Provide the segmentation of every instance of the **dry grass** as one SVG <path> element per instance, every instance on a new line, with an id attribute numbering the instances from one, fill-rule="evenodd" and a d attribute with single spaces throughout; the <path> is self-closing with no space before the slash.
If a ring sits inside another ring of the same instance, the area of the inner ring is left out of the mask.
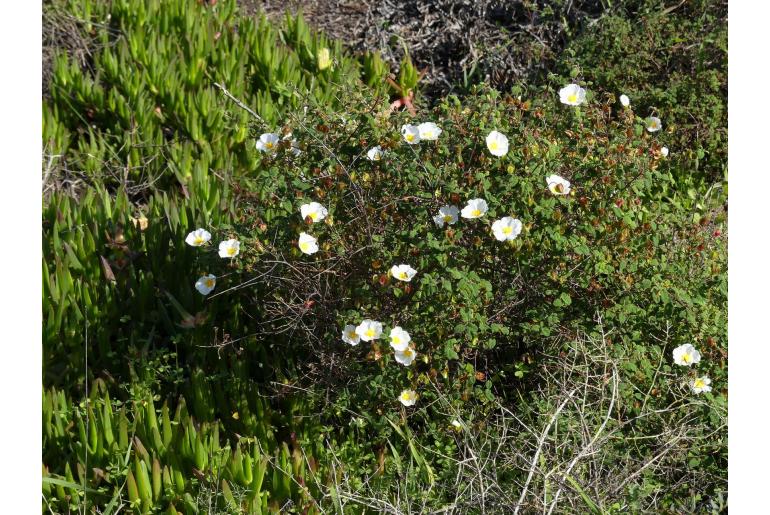
<path id="1" fill-rule="evenodd" d="M 365 0 L 358 2 L 334 0 L 294 0 L 287 2 L 240 0 L 241 9 L 250 14 L 263 10 L 272 18 L 281 17 L 286 10 L 292 12 L 301 9 L 311 25 L 344 42 L 355 51 L 379 50 L 395 71 L 406 46 L 418 68 L 427 71 L 422 91 L 429 98 L 436 98 L 482 80 L 504 90 L 515 82 L 548 70 L 564 47 L 571 32 L 601 15 L 604 10 L 601 1 L 565 1 L 563 6 L 545 6 L 548 2 L 533 2 L 490 0 L 425 0 L 417 2 L 404 2 L 393 0 Z"/>

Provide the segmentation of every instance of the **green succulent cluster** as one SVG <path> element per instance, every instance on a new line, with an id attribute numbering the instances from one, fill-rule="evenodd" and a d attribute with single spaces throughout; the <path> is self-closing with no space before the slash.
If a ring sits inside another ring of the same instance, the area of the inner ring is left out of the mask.
<path id="1" fill-rule="evenodd" d="M 66 511 L 68 507 L 101 506 L 111 514 L 124 499 L 138 513 L 201 513 L 199 491 L 212 489 L 214 505 L 227 512 L 271 513 L 288 500 L 311 509 L 313 496 L 317 496 L 315 471 L 307 465 L 316 463 L 310 455 L 290 450 L 288 444 L 277 442 L 265 420 L 269 417 L 261 407 L 259 423 L 264 429 L 261 435 L 231 439 L 220 433 L 221 423 L 216 421 L 198 423 L 189 412 L 184 397 L 180 398 L 173 413 L 166 402 L 158 411 L 152 397 L 124 403 L 112 401 L 104 381 L 97 379 L 87 402 L 75 403 L 63 392 L 52 388 L 43 393 L 43 443 L 44 453 L 43 490 L 48 506 Z M 56 475 L 51 470 L 62 471 Z"/>
<path id="2" fill-rule="evenodd" d="M 91 68 L 83 69 L 71 56 L 61 52 L 54 57 L 49 101 L 44 104 L 43 142 L 47 153 L 58 156 L 56 166 L 86 181 L 112 186 L 128 184 L 138 191 L 143 186 L 187 185 L 195 168 L 203 170 L 210 181 L 214 173 L 248 173 L 258 167 L 258 158 L 249 129 L 253 121 L 245 110 L 225 111 L 227 100 L 215 84 L 223 86 L 258 113 L 263 128 L 283 126 L 286 111 L 300 109 L 308 94 L 316 101 L 335 106 L 337 86 L 358 83 L 362 77 L 360 61 L 344 52 L 340 44 L 310 30 L 300 15 L 288 16 L 280 30 L 263 18 L 236 16 L 236 0 L 224 0 L 211 5 L 204 2 L 144 0 L 140 1 L 96 2 L 89 0 L 61 0 L 54 5 L 78 19 L 93 49 Z M 385 92 L 386 66 L 367 67 L 365 79 L 371 88 Z M 319 67 L 319 56 L 327 55 L 329 62 Z"/>

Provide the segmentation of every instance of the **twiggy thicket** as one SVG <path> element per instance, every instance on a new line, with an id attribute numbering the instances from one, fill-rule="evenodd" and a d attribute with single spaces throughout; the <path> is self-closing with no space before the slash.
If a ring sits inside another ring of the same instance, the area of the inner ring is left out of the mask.
<path id="1" fill-rule="evenodd" d="M 386 81 L 388 68 L 377 54 L 352 57 L 337 43 L 311 32 L 299 17 L 287 17 L 280 29 L 265 19 L 243 18 L 233 2 L 54 1 L 47 16 L 78 28 L 84 54 L 68 48 L 54 55 L 43 126 L 43 511 L 64 512 L 93 507 L 108 512 L 422 513 L 720 511 L 726 501 L 726 184 L 683 176 L 700 162 L 719 165 L 722 145 L 717 135 L 697 142 L 706 159 L 684 146 L 690 136 L 676 122 L 682 116 L 632 91 L 593 87 L 592 80 L 613 70 L 587 68 L 502 92 L 468 85 L 468 95 L 437 99 L 432 110 L 411 94 L 420 75 L 406 60 L 401 73 Z M 339 337 L 343 328 L 364 318 L 407 329 L 417 350 L 417 359 L 406 367 L 381 340 L 350 346 Z M 445 206 L 484 198 L 489 211 L 439 227 L 433 217 Z M 403 124 L 435 123 L 440 135 L 410 146 L 399 132 Z M 589 92 L 585 103 L 574 108 L 559 102 L 559 89 L 574 78 Z M 690 369 L 672 361 L 673 348 L 693 342 L 703 359 Z M 509 216 L 523 223 L 512 241 L 497 241 L 492 221 Z M 319 202 L 329 213 L 312 224 L 301 214 L 301 205 Z M 408 283 L 389 276 L 392 265 L 407 264 L 418 272 Z M 231 260 L 217 254 L 217 242 L 238 239 L 241 248 Z M 197 227 L 211 232 L 211 242 L 196 247 L 184 242 Z M 506 152 L 491 150 L 485 138 L 494 130 L 507 137 Z M 255 143 L 263 133 L 276 133 L 275 152 L 259 152 Z M 690 383 L 705 374 L 711 378 L 713 391 L 694 394 Z M 318 240 L 312 255 L 298 249 L 302 232 Z M 570 181 L 568 195 L 550 189 L 552 175 Z M 418 393 L 415 405 L 401 406 L 397 397 L 406 388 Z M 207 296 L 195 280 L 210 273 L 217 279 Z M 661 117 L 664 130 L 645 130 L 647 116 Z M 704 127 L 712 101 L 696 114 Z M 616 98 L 630 92 L 630 107 Z"/>

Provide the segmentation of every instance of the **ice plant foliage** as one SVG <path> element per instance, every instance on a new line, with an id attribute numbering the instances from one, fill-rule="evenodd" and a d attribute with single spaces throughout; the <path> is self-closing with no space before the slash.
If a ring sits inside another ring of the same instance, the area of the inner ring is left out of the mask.
<path id="1" fill-rule="evenodd" d="M 522 228 L 522 222 L 515 218 L 508 216 L 495 221 L 492 225 L 492 231 L 495 237 L 499 241 L 506 241 L 515 239 L 521 232 Z"/>
<path id="2" fill-rule="evenodd" d="M 209 294 L 215 288 L 216 282 L 216 276 L 212 274 L 201 276 L 196 282 L 195 285 L 196 290 L 204 296 Z"/>
<path id="3" fill-rule="evenodd" d="M 397 279 L 402 281 L 409 282 L 416 275 L 417 271 L 410 266 L 405 264 L 401 264 L 399 265 L 394 265 L 390 271 L 392 276 Z"/>
<path id="4" fill-rule="evenodd" d="M 699 362 L 701 358 L 699 351 L 698 352 L 692 344 L 683 344 L 673 350 L 673 359 L 675 364 L 682 366 L 690 366 Z"/>
<path id="5" fill-rule="evenodd" d="M 316 238 L 302 231 L 299 236 L 298 243 L 298 247 L 302 253 L 310 255 L 316 253 L 319 249 Z"/>
<path id="6" fill-rule="evenodd" d="M 410 334 L 399 326 L 395 326 L 389 333 L 390 343 L 391 346 L 395 351 L 402 352 L 407 349 L 410 342 L 411 338 Z"/>
<path id="7" fill-rule="evenodd" d="M 645 119 L 645 125 L 646 129 L 649 133 L 660 131 L 662 128 L 662 122 L 660 118 L 652 116 Z"/>
<path id="8" fill-rule="evenodd" d="M 366 342 L 378 339 L 382 333 L 382 324 L 377 321 L 365 319 L 355 328 L 355 331 L 361 339 Z"/>
<path id="9" fill-rule="evenodd" d="M 223 258 L 233 258 L 239 254 L 240 244 L 239 240 L 233 239 L 227 239 L 229 240 L 222 241 L 219 245 L 219 256 Z"/>
<path id="10" fill-rule="evenodd" d="M 344 327 L 342 333 L 342 341 L 352 346 L 358 345 L 361 339 L 359 335 L 356 331 L 356 326 L 349 324 Z"/>
<path id="11" fill-rule="evenodd" d="M 493 129 L 486 138 L 486 144 L 489 151 L 493 156 L 502 157 L 508 152 L 509 146 L 507 137 L 503 134 Z"/>
<path id="12" fill-rule="evenodd" d="M 484 199 L 477 198 L 469 201 L 466 206 L 462 209 L 461 214 L 462 217 L 468 219 L 474 219 L 482 217 L 488 210 L 488 205 Z"/>
<path id="13" fill-rule="evenodd" d="M 695 394 L 698 394 L 711 391 L 711 379 L 705 376 L 695 378 L 690 381 L 690 385 L 692 390 Z"/>
<path id="14" fill-rule="evenodd" d="M 307 204 L 303 204 L 300 208 L 300 212 L 303 219 L 304 220 L 309 217 L 312 223 L 319 222 L 326 218 L 328 214 L 328 210 L 324 206 L 317 202 L 312 202 Z"/>
<path id="15" fill-rule="evenodd" d="M 405 406 L 409 407 L 415 404 L 417 399 L 417 395 L 415 391 L 410 389 L 404 389 L 399 396 L 399 401 Z"/>
<path id="16" fill-rule="evenodd" d="M 191 246 L 198 247 L 203 245 L 207 243 L 211 238 L 211 234 L 204 229 L 200 228 L 194 231 L 190 232 L 187 236 L 185 240 L 186 243 Z"/>
<path id="17" fill-rule="evenodd" d="M 558 175 L 551 175 L 546 178 L 546 182 L 549 189 L 553 194 L 558 195 L 568 195 L 571 190 L 571 185 L 569 181 Z"/>
<path id="18" fill-rule="evenodd" d="M 433 220 L 439 228 L 443 228 L 445 224 L 453 225 L 457 222 L 460 211 L 456 206 L 452 205 L 445 205 L 440 208 L 438 214 L 433 217 Z"/>
<path id="19" fill-rule="evenodd" d="M 367 158 L 371 161 L 380 161 L 384 155 L 384 151 L 382 150 L 381 146 L 378 145 L 368 150 L 367 154 Z"/>
<path id="20" fill-rule="evenodd" d="M 577 84 L 571 84 L 560 89 L 559 93 L 560 101 L 566 105 L 577 106 L 585 102 L 586 95 L 586 91 Z"/>
<path id="21" fill-rule="evenodd" d="M 418 125 L 417 127 L 420 140 L 431 141 L 437 140 L 442 131 L 435 123 L 431 122 L 426 122 Z"/>
<path id="22" fill-rule="evenodd" d="M 401 127 L 401 132 L 404 139 L 407 143 L 412 145 L 417 144 L 421 141 L 420 132 L 418 127 L 410 124 L 407 124 Z"/>
<path id="23" fill-rule="evenodd" d="M 281 139 L 279 135 L 274 133 L 263 133 L 260 137 L 256 144 L 256 149 L 261 152 L 266 153 L 271 153 L 275 151 Z"/>

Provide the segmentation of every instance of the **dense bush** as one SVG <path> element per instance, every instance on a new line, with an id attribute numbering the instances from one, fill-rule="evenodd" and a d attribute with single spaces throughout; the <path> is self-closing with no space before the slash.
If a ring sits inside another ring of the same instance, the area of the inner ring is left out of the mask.
<path id="1" fill-rule="evenodd" d="M 669 7 L 656 0 L 622 2 L 617 10 L 609 12 L 568 44 L 555 69 L 559 73 L 581 77 L 598 88 L 627 94 L 641 116 L 656 115 L 664 120 L 663 130 L 667 136 L 679 190 L 692 196 L 727 177 L 727 2 L 722 0 L 700 0 Z"/>
<path id="2" fill-rule="evenodd" d="M 300 18 L 287 18 L 283 31 L 236 16 L 233 2 L 114 2 L 110 4 L 79 1 L 66 4 L 98 43 L 90 71 L 58 56 L 44 118 L 46 184 L 53 189 L 43 206 L 44 262 L 43 510 L 132 507 L 136 512 L 346 512 L 474 510 L 480 505 L 513 508 L 521 491 L 544 501 L 526 500 L 522 508 L 605 512 L 719 509 L 725 489 L 726 293 L 725 190 L 682 179 L 687 158 L 676 148 L 694 140 L 662 114 L 664 131 L 649 132 L 645 120 L 656 97 L 622 89 L 607 67 L 581 68 L 589 89 L 587 102 L 577 108 L 558 102 L 566 78 L 500 93 L 481 85 L 462 98 L 450 96 L 416 117 L 391 111 L 386 91 L 407 98 L 417 72 L 405 65 L 397 88 L 376 79 L 387 71 L 376 55 L 364 56 L 361 67 L 320 35 L 310 35 Z M 440 226 L 434 219 L 443 205 L 462 207 L 479 197 L 490 207 L 482 217 Z M 368 318 L 384 323 L 381 338 L 351 346 L 342 339 L 343 329 Z M 417 358 L 405 367 L 388 344 L 388 332 L 397 325 L 410 333 Z M 437 138 L 409 145 L 402 134 L 402 125 L 435 122 Z M 703 355 L 695 370 L 673 365 L 672 350 L 692 342 Z M 521 234 L 508 241 L 497 241 L 491 224 L 506 215 L 521 220 Z M 485 141 L 492 130 L 507 135 L 507 153 L 493 156 Z M 700 375 L 709 375 L 714 390 L 696 396 L 688 383 Z M 321 203 L 327 215 L 315 223 L 300 212 L 310 202 Z M 236 257 L 221 258 L 216 246 L 232 238 L 241 242 Z M 199 227 L 211 232 L 211 242 L 192 247 L 185 237 Z M 196 291 L 196 280 L 213 273 L 217 284 L 207 296 Z M 409 282 L 398 280 L 389 270 L 404 263 L 417 270 Z M 550 189 L 547 176 L 569 179 L 572 191 Z M 721 143 L 711 137 L 710 169 L 720 163 Z M 398 403 L 404 389 L 418 392 L 414 407 Z M 317 238 L 318 251 L 300 247 L 302 232 Z M 619 20 L 605 30 L 633 37 Z M 267 132 L 273 146 L 260 151 L 255 143 Z M 619 92 L 633 96 L 630 109 L 617 102 Z M 224 81 L 233 99 L 212 85 Z M 549 437 L 552 420 L 563 426 Z M 328 68 L 321 47 L 331 48 Z"/>

